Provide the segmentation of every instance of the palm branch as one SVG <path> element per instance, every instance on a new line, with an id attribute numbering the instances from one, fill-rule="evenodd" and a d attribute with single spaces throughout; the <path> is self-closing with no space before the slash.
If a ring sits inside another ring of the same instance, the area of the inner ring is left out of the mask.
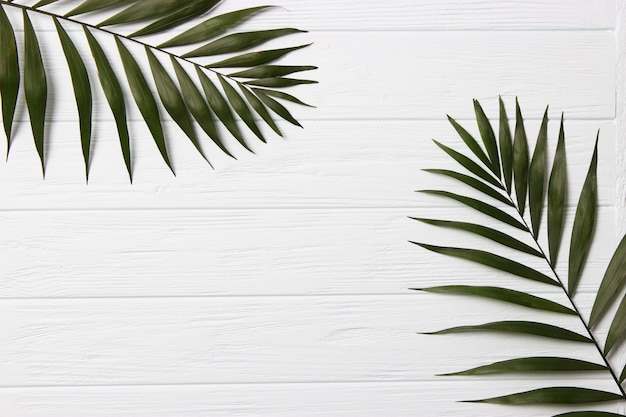
<path id="1" fill-rule="evenodd" d="M 584 381 L 576 380 L 568 386 L 542 387 L 529 391 L 470 401 L 503 404 L 586 404 L 610 401 L 626 401 L 626 394 L 623 384 L 626 379 L 626 366 L 615 358 L 611 358 L 626 330 L 626 295 L 621 301 L 615 313 L 609 314 L 626 282 L 626 235 L 622 238 L 609 263 L 601 282 L 588 318 L 577 306 L 576 290 L 589 253 L 595 224 L 597 200 L 597 138 L 587 175 L 579 195 L 570 236 L 567 278 L 561 277 L 556 268 L 564 233 L 564 212 L 567 206 L 567 181 L 565 139 L 562 116 L 557 144 L 551 168 L 547 156 L 547 108 L 542 120 L 534 150 L 530 156 L 522 113 L 516 99 L 514 134 L 511 134 L 504 104 L 500 98 L 498 138 L 478 101 L 473 102 L 482 145 L 450 116 L 449 121 L 470 151 L 472 158 L 437 142 L 439 147 L 463 167 L 468 173 L 438 169 L 426 171 L 452 178 L 472 188 L 485 197 L 477 199 L 441 190 L 424 190 L 424 192 L 451 199 L 491 217 L 500 223 L 498 230 L 478 224 L 450 220 L 419 218 L 414 219 L 431 225 L 468 232 L 497 243 L 524 256 L 532 255 L 542 259 L 550 272 L 545 274 L 537 269 L 493 252 L 469 248 L 438 246 L 420 242 L 411 242 L 433 252 L 466 260 L 537 282 L 543 286 L 560 289 L 567 299 L 566 304 L 513 289 L 497 286 L 447 285 L 416 289 L 421 291 L 481 297 L 556 314 L 576 316 L 585 330 L 581 334 L 547 322 L 533 321 L 500 321 L 459 326 L 433 332 L 428 334 L 445 334 L 471 331 L 508 333 L 561 340 L 565 343 L 584 343 L 589 345 L 589 355 L 596 353 L 598 363 L 562 356 L 547 357 L 529 356 L 491 363 L 446 375 L 479 375 L 499 373 L 536 373 L 567 372 L 580 378 L 580 372 L 592 371 L 601 373 L 614 383 L 613 393 L 584 387 Z M 597 411 L 567 411 L 558 417 L 620 416 L 620 414 Z M 603 341 L 597 324 L 605 318 L 611 321 L 607 337 Z M 546 211 L 547 243 L 540 240 L 539 231 Z M 527 235 L 530 246 L 513 236 L 517 228 Z"/>
<path id="2" fill-rule="evenodd" d="M 31 15 L 40 15 L 52 21 L 60 41 L 58 53 L 65 56 L 72 82 L 73 93 L 77 107 L 80 139 L 87 178 L 89 174 L 91 152 L 93 86 L 96 82 L 87 69 L 87 59 L 96 66 L 97 76 L 116 124 L 121 151 L 129 176 L 132 182 L 132 164 L 130 138 L 127 122 L 127 107 L 129 98 L 124 95 L 120 78 L 125 77 L 132 96 L 165 163 L 173 171 L 162 123 L 164 116 L 161 107 L 189 139 L 200 154 L 210 164 L 196 130 L 196 123 L 221 152 L 233 156 L 225 140 L 224 127 L 242 147 L 251 150 L 241 125 L 245 125 L 251 136 L 266 141 L 261 125 L 265 124 L 278 135 L 282 135 L 271 114 L 299 126 L 298 122 L 280 101 L 308 105 L 281 89 L 316 81 L 290 77 L 291 74 L 312 70 L 317 67 L 283 65 L 276 63 L 281 58 L 308 45 L 262 49 L 267 42 L 303 31 L 292 28 L 235 32 L 247 19 L 270 8 L 266 6 L 254 7 L 214 16 L 213 10 L 220 0 L 84 0 L 80 3 L 64 0 L 41 0 L 31 6 L 10 0 L 0 0 L 0 91 L 4 132 L 7 138 L 7 156 L 10 149 L 13 123 L 21 84 L 36 148 L 45 176 L 45 113 L 49 104 L 48 85 L 55 81 L 48 77 L 39 41 L 40 36 L 31 21 Z M 17 31 L 7 14 L 10 9 L 21 10 L 24 48 L 18 52 Z M 95 35 L 108 37 L 115 42 L 117 52 L 106 51 Z M 76 42 L 78 36 L 85 36 L 91 56 L 80 55 Z M 87 22 L 91 15 L 109 12 L 110 16 L 97 24 Z M 178 34 L 169 34 L 168 30 L 186 23 L 196 23 L 190 28 Z M 131 44 L 143 46 L 145 56 L 136 56 L 128 49 Z M 148 35 L 166 36 L 165 40 L 157 44 L 145 40 Z M 111 59 L 120 59 L 124 73 L 114 72 Z M 145 24 L 130 34 L 123 34 L 128 25 Z M 64 26 L 82 27 L 82 32 L 68 33 Z M 147 62 L 150 73 L 141 70 L 139 62 Z M 55 10 L 65 8 L 62 13 L 52 12 L 47 6 L 53 3 Z M 152 91 L 151 82 L 156 88 L 156 95 Z"/>

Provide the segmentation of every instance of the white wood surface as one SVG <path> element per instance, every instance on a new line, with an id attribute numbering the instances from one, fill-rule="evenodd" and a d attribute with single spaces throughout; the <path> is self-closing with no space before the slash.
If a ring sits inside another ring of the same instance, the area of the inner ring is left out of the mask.
<path id="1" fill-rule="evenodd" d="M 8 161 L 0 164 L 0 415 L 10 417 L 141 417 L 315 416 L 319 417 L 448 416 L 548 416 L 563 411 L 556 407 L 506 407 L 456 402 L 563 383 L 559 377 L 441 378 L 433 375 L 525 354 L 559 354 L 564 344 L 491 335 L 426 336 L 415 333 L 501 318 L 549 320 L 580 332 L 580 324 L 568 317 L 463 297 L 412 292 L 407 288 L 452 283 L 506 285 L 565 302 L 557 289 L 428 252 L 410 244 L 410 240 L 507 251 L 490 242 L 420 224 L 406 216 L 453 218 L 497 224 L 448 201 L 413 192 L 418 189 L 443 188 L 459 192 L 464 188 L 421 169 L 455 167 L 431 141 L 432 137 L 452 146 L 461 143 L 444 117 L 448 112 L 475 134 L 471 98 L 480 99 L 490 117 L 496 117 L 498 94 L 505 99 L 511 117 L 515 95 L 520 99 L 532 145 L 545 104 L 550 104 L 550 151 L 554 150 L 560 114 L 565 111 L 570 204 L 574 204 L 590 159 L 596 132 L 600 128 L 599 215 L 595 240 L 576 301 L 587 312 L 609 258 L 626 226 L 624 96 L 624 7 L 616 0 L 530 1 L 393 0 L 389 2 L 276 0 L 278 8 L 258 17 L 249 27 L 294 26 L 311 30 L 299 38 L 315 45 L 289 58 L 292 63 L 317 64 L 321 69 L 311 74 L 321 84 L 293 90 L 317 109 L 292 108 L 305 130 L 281 124 L 287 139 L 270 137 L 269 144 L 252 143 L 256 155 L 247 153 L 229 137 L 227 141 L 238 161 L 227 159 L 205 142 L 215 170 L 209 168 L 172 123 L 165 124 L 176 177 L 168 172 L 135 109 L 129 114 L 136 171 L 134 184 L 128 184 L 111 117 L 101 93 L 96 93 L 96 126 L 90 184 L 85 185 L 73 98 L 54 91 L 49 127 L 47 176 L 42 181 L 23 102 L 18 111 L 17 132 Z M 45 54 L 49 75 L 59 85 L 70 82 L 63 56 Z M 582 359 L 598 361 L 590 346 L 570 342 L 568 352 Z M 56 49 L 57 39 L 49 22 L 32 17 L 47 33 L 41 44 Z M 586 386 L 614 390 L 600 373 L 582 377 Z M 221 12 L 264 3 L 255 0 L 224 1 Z M 624 412 L 624 405 L 607 404 L 597 408 Z M 559 272 L 563 274 L 568 245 L 562 248 Z M 566 225 L 571 228 L 573 209 L 569 209 Z"/>

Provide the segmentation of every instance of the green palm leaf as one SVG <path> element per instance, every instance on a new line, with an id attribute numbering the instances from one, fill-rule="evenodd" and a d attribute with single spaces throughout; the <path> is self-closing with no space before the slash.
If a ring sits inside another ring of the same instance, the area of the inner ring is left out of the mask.
<path id="1" fill-rule="evenodd" d="M 128 7 L 102 22 L 97 26 L 108 26 L 143 21 L 152 19 L 167 15 L 181 9 L 181 3 L 177 0 L 138 0 L 133 4 L 129 5 Z"/>
<path id="2" fill-rule="evenodd" d="M 601 318 L 610 304 L 615 298 L 626 282 L 626 234 L 622 239 L 611 259 L 603 278 L 593 306 L 589 322 L 589 326 L 594 326 Z"/>
<path id="3" fill-rule="evenodd" d="M 253 151 L 248 147 L 238 126 L 234 118 L 233 113 L 225 98 L 222 96 L 217 88 L 204 72 L 197 68 L 197 73 L 199 78 L 207 100 L 211 108 L 225 126 L 244 148 L 251 152 Z"/>
<path id="4" fill-rule="evenodd" d="M 505 107 L 501 97 L 499 97 L 499 110 L 500 114 L 499 123 L 499 138 L 500 154 L 503 176 L 507 192 L 510 194 L 513 176 L 513 144 L 507 115 Z"/>
<path id="5" fill-rule="evenodd" d="M 85 65 L 72 40 L 56 18 L 54 18 L 54 21 L 70 71 L 79 115 L 80 134 L 86 173 L 88 179 L 91 139 L 92 100 L 91 87 L 87 71 Z"/>
<path id="6" fill-rule="evenodd" d="M 250 78 L 263 79 L 268 78 L 281 77 L 298 72 L 308 71 L 318 69 L 314 66 L 292 66 L 270 65 L 263 65 L 265 66 L 260 66 L 247 70 L 239 71 L 228 75 L 231 77 L 238 78 Z"/>
<path id="7" fill-rule="evenodd" d="M 101 46 L 91 32 L 84 26 L 84 31 L 97 67 L 100 82 L 110 107 L 116 123 L 121 149 L 130 180 L 132 181 L 132 174 L 130 144 L 126 115 L 126 109 L 124 97 L 120 84 Z"/>
<path id="8" fill-rule="evenodd" d="M 550 388 L 545 388 L 503 396 L 490 398 L 481 400 L 473 400 L 464 402 L 490 403 L 497 404 L 514 404 L 518 405 L 525 404 L 584 404 L 602 402 L 624 400 L 621 395 L 613 393 L 591 389 L 574 387 L 552 387 Z"/>
<path id="9" fill-rule="evenodd" d="M 268 64 L 277 60 L 291 53 L 303 48 L 310 46 L 310 44 L 304 44 L 299 46 L 254 52 L 243 54 L 235 57 L 222 60 L 206 66 L 208 68 L 225 68 L 248 67 L 258 66 Z"/>
<path id="10" fill-rule="evenodd" d="M 2 109 L 2 114 L 4 129 L 7 140 L 7 152 L 9 152 L 11 143 L 12 126 L 17 102 L 20 79 L 18 56 L 17 48 L 14 31 L 2 5 L 0 5 L 0 94 Z"/>
<path id="11" fill-rule="evenodd" d="M 266 90 L 252 88 L 252 90 L 266 106 L 270 109 L 276 114 L 285 120 L 296 126 L 301 127 L 301 125 L 291 114 L 285 107 L 265 93 Z"/>
<path id="12" fill-rule="evenodd" d="M 41 0 L 35 4 L 34 7 L 41 7 L 58 1 L 60 0 Z"/>
<path id="13" fill-rule="evenodd" d="M 577 411 L 575 412 L 571 412 L 559 414 L 553 417 L 623 417 L 623 415 L 610 412 L 590 411 Z"/>
<path id="14" fill-rule="evenodd" d="M 164 161 L 173 172 L 168 153 L 169 140 L 163 131 L 163 121 L 172 120 L 177 124 L 203 158 L 209 161 L 209 156 L 203 152 L 196 125 L 227 155 L 233 156 L 222 126 L 247 150 L 251 150 L 248 133 L 263 142 L 268 141 L 261 128 L 264 123 L 280 136 L 280 131 L 271 113 L 293 124 L 300 125 L 285 106 L 278 101 L 307 105 L 295 96 L 280 91 L 293 86 L 316 83 L 312 80 L 286 77 L 290 74 L 317 69 L 310 65 L 282 65 L 273 62 L 308 46 L 304 44 L 260 50 L 267 42 L 280 42 L 282 38 L 306 32 L 295 28 L 278 28 L 250 31 L 237 31 L 238 27 L 248 19 L 272 6 L 258 6 L 214 16 L 212 11 L 221 0 L 197 0 L 182 3 L 178 0 L 43 0 L 31 6 L 8 0 L 0 0 L 0 92 L 4 128 L 9 150 L 15 109 L 19 94 L 20 73 L 24 74 L 23 86 L 36 148 L 45 174 L 46 139 L 45 118 L 47 102 L 48 81 L 36 30 L 28 15 L 37 14 L 54 22 L 71 75 L 73 94 L 77 106 L 80 140 L 87 177 L 91 158 L 92 102 L 94 84 L 86 70 L 88 60 L 93 60 L 97 69 L 99 81 L 116 123 L 123 157 L 131 182 L 133 173 L 130 139 L 126 117 L 128 100 L 120 83 L 126 81 L 132 96 Z M 15 39 L 16 28 L 5 11 L 8 7 L 23 11 L 24 47 L 22 60 Z M 167 30 L 186 23 L 195 23 L 191 28 L 156 46 L 139 39 L 145 35 L 158 34 L 167 35 Z M 80 56 L 76 35 L 68 29 L 70 25 L 82 27 L 91 51 L 91 57 Z M 105 52 L 98 40 L 99 36 L 116 39 L 117 53 Z M 93 12 L 109 13 L 100 24 L 94 25 L 83 20 L 83 16 Z M 140 29 L 129 35 L 124 34 L 124 25 L 146 22 Z M 62 14 L 39 9 L 52 3 L 68 10 Z M 143 46 L 147 56 L 138 56 L 130 46 L 131 42 Z M 121 61 L 124 71 L 120 74 L 114 73 L 112 61 L 117 59 Z M 214 64 L 198 63 L 194 58 L 216 56 Z M 184 51 L 168 52 L 164 48 L 186 47 Z M 199 78 L 191 77 L 186 66 L 193 68 Z M 250 132 L 241 132 L 240 122 L 246 125 Z M 149 73 L 141 70 L 144 62 L 150 67 Z M 245 82 L 262 88 L 244 87 Z M 223 73 L 221 68 L 238 68 Z M 169 54 L 168 63 L 161 58 Z"/>
<path id="15" fill-rule="evenodd" d="M 291 87 L 299 85 L 308 84 L 315 84 L 318 82 L 313 80 L 299 79 L 290 78 L 282 77 L 272 77 L 270 78 L 266 78 L 253 80 L 244 82 L 245 84 L 254 86 L 272 88 L 278 88 Z"/>
<path id="16" fill-rule="evenodd" d="M 551 264 L 556 265 L 557 259 L 563 234 L 564 212 L 566 203 L 567 187 L 566 159 L 564 139 L 563 114 L 560 123 L 559 135 L 548 187 L 547 225 L 549 250 Z"/>
<path id="17" fill-rule="evenodd" d="M 491 125 L 480 104 L 477 100 L 474 100 L 474 107 L 479 130 L 485 147 L 489 156 L 491 170 L 498 179 L 501 175 L 500 160 L 495 135 Z"/>
<path id="18" fill-rule="evenodd" d="M 608 371 L 605 366 L 586 361 L 574 359 L 557 357 L 528 357 L 496 362 L 491 364 L 477 367 L 466 370 L 442 375 L 449 376 L 474 375 L 485 375 L 497 373 L 518 373 L 541 372 L 570 372 L 593 371 Z"/>
<path id="19" fill-rule="evenodd" d="M 449 121 L 455 129 L 461 138 L 468 147 L 479 159 L 487 167 L 491 166 L 491 162 L 483 150 L 475 139 L 459 124 L 449 115 L 447 117 Z"/>
<path id="20" fill-rule="evenodd" d="M 524 224 L 507 213 L 493 206 L 483 202 L 483 201 L 468 197 L 445 191 L 437 190 L 421 190 L 420 192 L 449 198 L 455 200 L 476 210 L 518 229 L 526 231 L 528 229 Z"/>
<path id="21" fill-rule="evenodd" d="M 528 177 L 529 157 L 528 144 L 522 114 L 516 98 L 516 120 L 513 144 L 513 166 L 515 191 L 519 213 L 523 214 L 525 210 L 526 199 L 526 195 L 528 187 Z"/>
<path id="22" fill-rule="evenodd" d="M 541 125 L 534 152 L 529 167 L 529 182 L 528 199 L 532 228 L 534 236 L 538 236 L 544 206 L 543 202 L 544 198 L 547 158 L 547 136 L 548 108 L 546 108 Z"/>
<path id="23" fill-rule="evenodd" d="M 501 184 L 494 177 L 472 160 L 466 156 L 442 144 L 435 140 L 432 141 L 465 168 L 472 173 L 489 183 L 499 188 L 502 188 Z"/>
<path id="24" fill-rule="evenodd" d="M 527 279 L 552 285 L 560 285 L 555 280 L 542 273 L 515 261 L 485 251 L 472 249 L 448 247 L 444 247 L 415 242 L 410 242 L 434 252 L 467 260 L 509 273 Z"/>
<path id="25" fill-rule="evenodd" d="M 577 207 L 573 225 L 569 259 L 568 292 L 573 296 L 584 267 L 591 244 L 591 239 L 595 224 L 597 197 L 597 178 L 596 174 L 597 166 L 597 142 L 597 138 L 590 166 L 582 189 Z"/>
<path id="26" fill-rule="evenodd" d="M 476 234 L 516 250 L 540 257 L 544 256 L 539 251 L 508 235 L 498 230 L 472 223 L 451 221 L 410 217 L 410 218 L 429 224 L 437 226 L 461 230 Z"/>
<path id="27" fill-rule="evenodd" d="M 236 90 L 221 76 L 219 76 L 219 80 L 228 100 L 235 111 L 244 122 L 262 142 L 267 142 L 257 125 L 249 108 Z"/>
<path id="28" fill-rule="evenodd" d="M 608 354 L 618 341 L 619 338 L 623 335 L 626 328 L 626 297 L 624 297 L 621 302 L 616 313 L 609 330 L 606 341 L 604 351 L 605 354 Z"/>
<path id="29" fill-rule="evenodd" d="M 26 10 L 24 8 L 23 13 L 25 34 L 24 71 L 24 84 L 25 96 L 30 118 L 35 145 L 40 159 L 43 173 L 45 176 L 45 155 L 44 134 L 45 116 L 47 105 L 47 79 L 41 54 L 39 43 L 36 34 Z"/>
<path id="30" fill-rule="evenodd" d="M 455 179 L 501 202 L 513 207 L 513 203 L 506 197 L 498 191 L 482 181 L 473 177 L 450 170 L 436 169 L 424 169 L 424 171 L 436 174 L 447 176 Z"/>
<path id="31" fill-rule="evenodd" d="M 446 285 L 448 286 L 442 286 L 422 288 L 417 290 L 428 292 L 457 294 L 470 295 L 493 299 L 523 306 L 535 309 L 573 315 L 578 315 L 575 311 L 558 303 L 539 297 L 519 291 L 504 288 L 487 286 Z"/>
<path id="32" fill-rule="evenodd" d="M 181 87 L 182 96 L 189 111 L 196 121 L 204 131 L 222 151 L 234 159 L 234 157 L 223 143 L 216 129 L 213 115 L 207 103 L 191 78 L 176 58 L 171 57 L 171 61 L 173 65 L 178 81 Z"/>
<path id="33" fill-rule="evenodd" d="M 192 18 L 199 16 L 203 14 L 215 6 L 220 0 L 206 0 L 204 1 L 200 1 L 190 2 L 185 6 L 179 8 L 162 18 L 139 30 L 129 36 L 143 36 L 162 32 L 185 22 Z"/>
<path id="34" fill-rule="evenodd" d="M 294 103 L 307 107 L 316 107 L 306 103 L 300 100 L 296 97 L 282 91 L 276 90 L 266 89 L 262 91 L 267 95 L 270 96 Z M 313 81 L 312 83 L 317 83 L 317 81 Z M 317 69 L 314 67 L 310 69 Z"/>
<path id="35" fill-rule="evenodd" d="M 138 108 L 144 119 L 163 158 L 168 167 L 174 172 L 169 159 L 157 104 L 154 98 L 146 80 L 138 64 L 130 52 L 124 45 L 120 39 L 116 36 L 116 42 L 128 81 L 130 89 Z"/>
<path id="36" fill-rule="evenodd" d="M 271 116 L 268 110 L 261 100 L 246 87 L 242 83 L 237 83 L 244 96 L 250 104 L 251 106 L 264 121 L 280 136 L 282 136 L 282 133 L 271 117 Z"/>
<path id="37" fill-rule="evenodd" d="M 202 150 L 193 126 L 191 117 L 180 92 L 174 82 L 160 62 L 150 49 L 146 47 L 146 52 L 154 80 L 162 103 L 167 112 L 183 131 L 204 159 L 208 161 Z"/>
<path id="38" fill-rule="evenodd" d="M 68 17 L 79 15 L 112 7 L 125 4 L 130 5 L 138 0 L 87 0 L 82 3 L 64 15 Z"/>
<path id="39" fill-rule="evenodd" d="M 292 28 L 283 28 L 283 29 L 238 33 L 226 36 L 184 54 L 183 58 L 194 57 L 203 57 L 238 52 L 259 46 L 271 40 L 292 34 L 305 32 L 304 31 Z"/>
<path id="40" fill-rule="evenodd" d="M 511 333 L 517 333 L 564 340 L 587 343 L 593 343 L 591 339 L 572 331 L 559 327 L 542 323 L 526 321 L 499 321 L 477 325 L 470 325 L 454 327 L 427 333 L 433 335 L 465 332 L 484 331 Z"/>
<path id="41" fill-rule="evenodd" d="M 501 321 L 452 327 L 427 334 L 445 334 L 463 332 L 504 332 L 574 341 L 585 342 L 593 346 L 589 354 L 601 355 L 601 363 L 563 357 L 545 357 L 535 356 L 509 359 L 445 375 L 477 375 L 497 373 L 559 372 L 568 371 L 569 378 L 580 378 L 577 371 L 605 371 L 604 375 L 615 383 L 617 393 L 578 387 L 550 387 L 468 402 L 507 404 L 578 404 L 611 401 L 626 401 L 626 392 L 621 384 L 626 380 L 626 364 L 617 360 L 615 366 L 608 358 L 626 332 L 626 295 L 622 300 L 612 320 L 605 343 L 601 346 L 600 336 L 592 329 L 605 315 L 626 283 L 626 235 L 622 238 L 605 272 L 592 309 L 589 323 L 576 305 L 573 297 L 590 249 L 595 220 L 597 200 L 597 138 L 586 179 L 579 197 L 571 237 L 567 282 L 556 271 L 555 266 L 564 234 L 564 213 L 567 209 L 567 187 L 564 124 L 562 115 L 558 141 L 551 168 L 547 162 L 547 109 L 544 114 L 537 141 L 530 160 L 522 112 L 516 99 L 516 125 L 512 146 L 504 104 L 500 98 L 500 118 L 499 150 L 494 145 L 491 126 L 479 104 L 474 100 L 476 116 L 491 166 L 486 164 L 477 143 L 453 121 L 453 126 L 465 144 L 493 173 L 488 172 L 462 153 L 436 142 L 449 156 L 470 171 L 467 175 L 443 169 L 427 169 L 432 172 L 450 177 L 500 201 L 504 198 L 517 212 L 515 217 L 487 203 L 444 190 L 426 190 L 426 193 L 450 198 L 523 231 L 535 242 L 537 249 L 500 230 L 462 221 L 413 218 L 427 224 L 470 233 L 489 239 L 518 252 L 542 258 L 550 272 L 546 275 L 533 267 L 498 254 L 475 249 L 443 246 L 412 242 L 430 251 L 467 260 L 532 280 L 557 286 L 568 300 L 569 305 L 516 290 L 494 286 L 450 285 L 421 288 L 425 292 L 458 294 L 492 299 L 540 310 L 557 312 L 577 316 L 584 333 L 574 332 L 550 323 L 527 321 Z M 589 410 L 561 413 L 560 417 L 584 417 L 623 416 L 619 414 Z M 547 204 L 548 251 L 539 240 L 539 227 Z M 527 227 L 524 215 L 527 201 L 530 209 L 531 228 Z M 547 202 L 544 201 L 546 177 L 549 171 Z M 496 156 L 501 163 L 501 178 L 494 163 Z M 515 188 L 515 197 L 510 193 Z"/>
<path id="42" fill-rule="evenodd" d="M 241 10 L 228 13 L 205 20 L 196 26 L 159 45 L 158 48 L 166 48 L 178 46 L 182 46 L 205 41 L 212 39 L 222 34 L 231 28 L 241 23 L 251 16 L 271 7 L 272 6 L 261 6 Z"/>

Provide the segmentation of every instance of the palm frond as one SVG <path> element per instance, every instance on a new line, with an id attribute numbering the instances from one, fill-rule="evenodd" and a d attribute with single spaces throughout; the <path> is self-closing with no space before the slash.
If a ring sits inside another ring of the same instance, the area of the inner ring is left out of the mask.
<path id="1" fill-rule="evenodd" d="M 195 0 L 182 3 L 178 0 L 84 0 L 78 4 L 68 0 L 42 0 L 31 6 L 8 0 L 0 0 L 0 91 L 4 132 L 7 138 L 7 153 L 10 149 L 18 92 L 22 83 L 36 149 L 45 175 L 47 138 L 45 113 L 49 107 L 48 84 L 55 81 L 48 78 L 38 39 L 39 35 L 31 20 L 31 15 L 41 15 L 54 23 L 60 42 L 59 52 L 66 58 L 77 108 L 80 140 L 87 179 L 91 160 L 92 115 L 94 84 L 86 65 L 89 61 L 95 64 L 100 84 L 116 123 L 123 158 L 131 181 L 133 173 L 132 152 L 127 119 L 129 100 L 124 94 L 121 82 L 126 80 L 135 103 L 166 165 L 174 172 L 163 127 L 164 120 L 172 120 L 189 139 L 200 155 L 210 164 L 209 157 L 203 150 L 202 136 L 196 132 L 196 125 L 225 154 L 232 157 L 228 136 L 222 131 L 221 126 L 246 150 L 252 151 L 249 135 L 266 143 L 263 124 L 281 136 L 273 117 L 282 118 L 295 125 L 301 125 L 279 101 L 307 105 L 282 89 L 317 82 L 312 80 L 286 76 L 316 69 L 310 65 L 284 65 L 275 61 L 310 45 L 306 44 L 276 48 L 264 48 L 265 44 L 306 31 L 294 28 L 280 28 L 251 31 L 236 31 L 244 22 L 259 13 L 269 10 L 273 6 L 259 6 L 216 15 L 213 10 L 222 0 Z M 9 9 L 21 10 L 23 16 L 24 50 L 18 51 L 16 36 L 20 28 L 6 15 Z M 65 29 L 64 25 L 82 28 L 91 52 L 91 57 L 80 56 L 76 33 Z M 116 51 L 107 51 L 96 38 L 97 33 L 110 38 L 117 47 Z M 88 23 L 88 19 L 94 12 L 108 13 L 108 17 L 97 24 Z M 159 35 L 166 38 L 157 45 L 142 40 L 146 35 Z M 172 28 L 195 21 L 194 26 L 180 33 L 170 34 Z M 145 56 L 138 55 L 130 48 L 131 44 L 143 46 Z M 130 24 L 143 26 L 129 35 L 123 33 Z M 117 73 L 113 70 L 115 58 L 122 62 L 123 72 Z M 62 13 L 52 12 L 46 6 L 54 4 L 55 10 L 73 6 Z M 142 71 L 144 61 L 150 72 Z M 166 64 L 161 57 L 170 58 Z"/>
<path id="2" fill-rule="evenodd" d="M 622 363 L 618 368 L 607 358 L 626 334 L 626 297 L 623 297 L 612 318 L 604 346 L 594 326 L 606 316 L 626 282 L 626 235 L 622 238 L 608 266 L 601 283 L 588 322 L 576 305 L 575 294 L 590 248 L 596 216 L 597 196 L 597 160 L 598 136 L 585 181 L 579 195 L 571 236 L 567 281 L 560 278 L 555 268 L 564 233 L 564 212 L 566 208 L 567 184 L 564 129 L 562 115 L 558 141 L 552 165 L 548 165 L 547 108 L 544 114 L 535 147 L 530 158 L 524 122 L 519 104 L 516 99 L 515 133 L 512 140 L 504 104 L 500 98 L 498 140 L 480 104 L 474 100 L 474 108 L 484 148 L 449 115 L 449 120 L 461 139 L 478 161 L 436 141 L 437 145 L 469 172 L 463 173 L 442 169 L 430 169 L 426 171 L 450 177 L 494 199 L 495 204 L 442 190 L 421 190 L 426 193 L 445 197 L 483 213 L 500 222 L 502 227 L 497 229 L 473 223 L 440 219 L 412 218 L 429 225 L 465 232 L 495 242 L 521 256 L 533 255 L 543 259 L 550 274 L 545 274 L 538 269 L 499 254 L 478 249 L 431 245 L 426 243 L 411 242 L 433 252 L 462 259 L 502 271 L 515 276 L 558 287 L 568 300 L 569 305 L 521 291 L 497 286 L 445 285 L 417 289 L 429 293 L 453 294 L 494 300 L 532 309 L 577 316 L 584 330 L 581 334 L 548 322 L 500 320 L 481 324 L 467 324 L 427 333 L 432 334 L 446 334 L 464 332 L 498 332 L 517 333 L 524 337 L 537 336 L 560 339 L 564 342 L 583 342 L 591 345 L 590 354 L 594 352 L 600 356 L 601 363 L 590 362 L 566 356 L 514 358 L 444 375 L 483 375 L 495 373 L 561 372 L 570 371 L 568 377 L 580 379 L 579 371 L 598 371 L 615 384 L 615 392 L 601 391 L 581 386 L 543 387 L 532 390 L 467 402 L 507 404 L 586 404 L 609 401 L 626 401 L 626 393 L 622 385 L 626 377 L 626 365 Z M 619 414 L 597 411 L 570 411 L 558 415 L 564 417 L 623 416 Z M 538 237 L 544 212 L 547 212 L 548 251 Z M 515 228 L 526 233 L 535 246 L 529 246 L 510 234 Z M 498 204 L 515 210 L 514 216 L 499 208 Z M 572 383 L 584 385 L 584 381 L 574 379 Z M 526 204 L 530 212 L 526 216 Z"/>

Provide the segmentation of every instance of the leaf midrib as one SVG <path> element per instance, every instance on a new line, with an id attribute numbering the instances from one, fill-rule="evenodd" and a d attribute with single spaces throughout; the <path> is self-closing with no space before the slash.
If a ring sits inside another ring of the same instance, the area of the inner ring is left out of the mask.
<path id="1" fill-rule="evenodd" d="M 506 193 L 508 198 L 516 209 L 516 210 L 521 222 L 526 226 L 528 234 L 530 235 L 542 257 L 546 262 L 559 285 L 558 285 L 563 291 L 573 309 L 583 325 L 587 333 L 592 341 L 610 374 L 618 388 L 623 399 L 626 400 L 626 391 L 620 383 L 618 377 L 605 354 L 598 341 L 574 300 L 572 296 L 568 292 L 563 282 L 537 238 L 532 231 L 522 213 L 517 203 L 512 197 L 510 193 Z M 502 184 L 502 179 L 498 177 L 498 181 Z"/>

